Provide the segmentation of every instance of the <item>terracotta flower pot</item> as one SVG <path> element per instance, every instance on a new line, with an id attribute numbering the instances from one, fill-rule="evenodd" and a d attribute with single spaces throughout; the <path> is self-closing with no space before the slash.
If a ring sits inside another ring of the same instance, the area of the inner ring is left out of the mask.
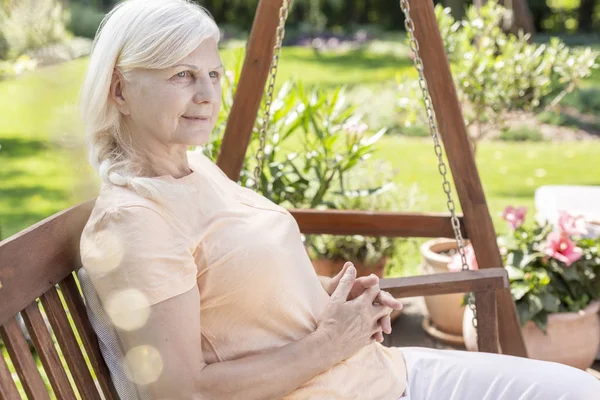
<path id="1" fill-rule="evenodd" d="M 340 271 L 347 260 L 335 259 L 320 258 L 311 261 L 318 275 L 333 277 Z M 380 278 L 383 278 L 385 268 L 387 261 L 387 257 L 383 257 L 372 267 L 365 266 L 364 262 L 351 260 L 357 270 L 357 277 L 363 276 L 367 276 L 373 273 Z"/>
<path id="2" fill-rule="evenodd" d="M 578 313 L 556 313 L 548 315 L 547 334 L 543 333 L 533 322 L 529 321 L 521 328 L 529 358 L 561 363 L 582 369 L 587 369 L 592 365 L 600 347 L 600 317 L 598 313 L 600 309 L 600 302 L 594 301 L 583 310 Z M 477 351 L 476 332 L 471 323 L 472 313 L 470 309 L 466 307 L 464 315 L 464 336 L 466 348 L 472 351 Z"/>
<path id="3" fill-rule="evenodd" d="M 445 334 L 454 335 L 460 339 L 462 332 L 462 324 L 464 309 L 462 305 L 464 294 L 452 294 L 424 297 L 431 324 L 436 331 L 440 331 Z M 451 257 L 445 254 L 440 254 L 448 251 L 457 249 L 456 239 L 439 238 L 427 241 L 421 245 L 420 250 L 422 257 L 422 263 L 420 267 L 421 274 L 447 273 Z"/>

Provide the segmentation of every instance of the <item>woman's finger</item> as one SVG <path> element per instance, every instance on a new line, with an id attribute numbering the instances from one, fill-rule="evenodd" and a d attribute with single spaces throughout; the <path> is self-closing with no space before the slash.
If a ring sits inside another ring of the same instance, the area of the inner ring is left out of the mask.
<path id="1" fill-rule="evenodd" d="M 400 310 L 403 308 L 403 304 L 399 300 L 395 299 L 392 295 L 385 291 L 380 291 L 379 295 L 376 301 L 381 304 L 396 310 Z"/>
<path id="2" fill-rule="evenodd" d="M 387 334 L 391 334 L 392 329 L 391 328 L 391 319 L 389 314 L 381 318 L 380 323 L 381 327 L 383 332 Z"/>
<path id="3" fill-rule="evenodd" d="M 359 296 L 367 289 L 379 283 L 379 279 L 376 275 L 372 274 L 368 276 L 362 276 L 357 278 L 350 294 L 351 299 L 355 298 Z"/>
<path id="4" fill-rule="evenodd" d="M 372 337 L 377 341 L 381 343 L 383 340 L 383 335 L 381 327 L 379 323 L 375 323 L 375 324 L 373 327 L 373 333 Z"/>

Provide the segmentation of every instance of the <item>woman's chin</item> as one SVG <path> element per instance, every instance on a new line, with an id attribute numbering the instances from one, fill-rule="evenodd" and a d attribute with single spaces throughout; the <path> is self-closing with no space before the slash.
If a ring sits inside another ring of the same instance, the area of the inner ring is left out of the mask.
<path id="1" fill-rule="evenodd" d="M 190 132 L 190 134 L 185 136 L 185 144 L 189 145 L 190 146 L 203 146 L 207 144 L 209 142 L 210 138 L 211 131 L 207 131 L 201 130 L 203 131 Z"/>

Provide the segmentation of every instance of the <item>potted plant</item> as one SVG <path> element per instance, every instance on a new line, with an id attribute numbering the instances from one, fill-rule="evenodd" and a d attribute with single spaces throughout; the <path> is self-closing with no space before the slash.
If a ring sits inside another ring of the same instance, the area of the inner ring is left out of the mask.
<path id="1" fill-rule="evenodd" d="M 424 297 L 427 314 L 423 321 L 423 329 L 429 334 L 439 340 L 452 344 L 461 346 L 464 344 L 462 336 L 462 326 L 464 310 L 464 293 L 454 293 L 445 295 L 429 296 Z M 456 239 L 444 238 L 437 238 L 426 241 L 421 245 L 420 250 L 422 261 L 420 265 L 420 273 L 423 275 L 458 271 L 462 270 L 461 258 L 457 250 L 458 246 Z M 476 270 L 478 267 L 472 247 L 465 241 L 465 251 L 467 258 L 467 263 L 470 270 Z"/>
<path id="2" fill-rule="evenodd" d="M 419 196 L 416 184 L 407 190 L 401 190 L 400 186 L 392 182 L 395 174 L 389 162 L 378 161 L 368 165 L 363 165 L 347 173 L 342 181 L 334 186 L 326 199 L 325 203 L 328 208 L 343 210 L 393 211 L 413 209 Z M 381 278 L 385 275 L 386 263 L 395 256 L 399 243 L 407 239 L 382 236 L 378 237 L 358 235 L 307 235 L 304 240 L 318 275 L 333 276 L 338 273 L 346 261 L 352 261 L 357 269 L 357 276 L 366 276 L 372 273 Z"/>
<path id="3" fill-rule="evenodd" d="M 598 313 L 600 306 L 600 238 L 586 237 L 586 225 L 583 219 L 562 211 L 556 227 L 535 221 L 532 228 L 524 227 L 525 210 L 508 207 L 503 216 L 512 225 L 507 235 L 498 237 L 504 263 L 509 275 L 511 293 L 515 302 L 529 358 L 559 362 L 585 370 L 592 364 L 600 346 L 600 320 Z M 476 349 L 476 336 L 470 320 L 473 316 L 467 307 L 465 314 L 464 335 L 468 350 Z"/>

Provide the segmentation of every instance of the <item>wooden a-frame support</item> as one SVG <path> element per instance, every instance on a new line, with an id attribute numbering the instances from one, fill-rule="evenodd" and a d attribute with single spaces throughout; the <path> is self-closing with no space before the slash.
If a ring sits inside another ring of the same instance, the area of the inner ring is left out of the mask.
<path id="1" fill-rule="evenodd" d="M 439 128 L 463 212 L 461 227 L 464 237 L 468 237 L 473 246 L 480 268 L 502 268 L 502 262 L 496 240 L 496 236 L 467 133 L 431 0 L 411 0 L 411 16 L 415 23 L 415 34 L 420 46 L 420 53 Z M 238 180 L 262 97 L 272 57 L 282 0 L 260 0 L 253 24 L 240 79 L 227 125 L 217 164 L 232 180 Z M 449 214 L 415 213 L 377 213 L 361 211 L 345 211 L 289 210 L 296 219 L 302 232 L 308 233 L 355 234 L 415 237 L 453 237 Z M 527 356 L 514 303 L 509 288 L 497 291 L 497 311 L 488 307 L 478 308 L 479 320 L 494 318 L 497 312 L 499 340 L 502 353 L 523 357 Z M 380 286 L 387 287 L 384 278 Z"/>

